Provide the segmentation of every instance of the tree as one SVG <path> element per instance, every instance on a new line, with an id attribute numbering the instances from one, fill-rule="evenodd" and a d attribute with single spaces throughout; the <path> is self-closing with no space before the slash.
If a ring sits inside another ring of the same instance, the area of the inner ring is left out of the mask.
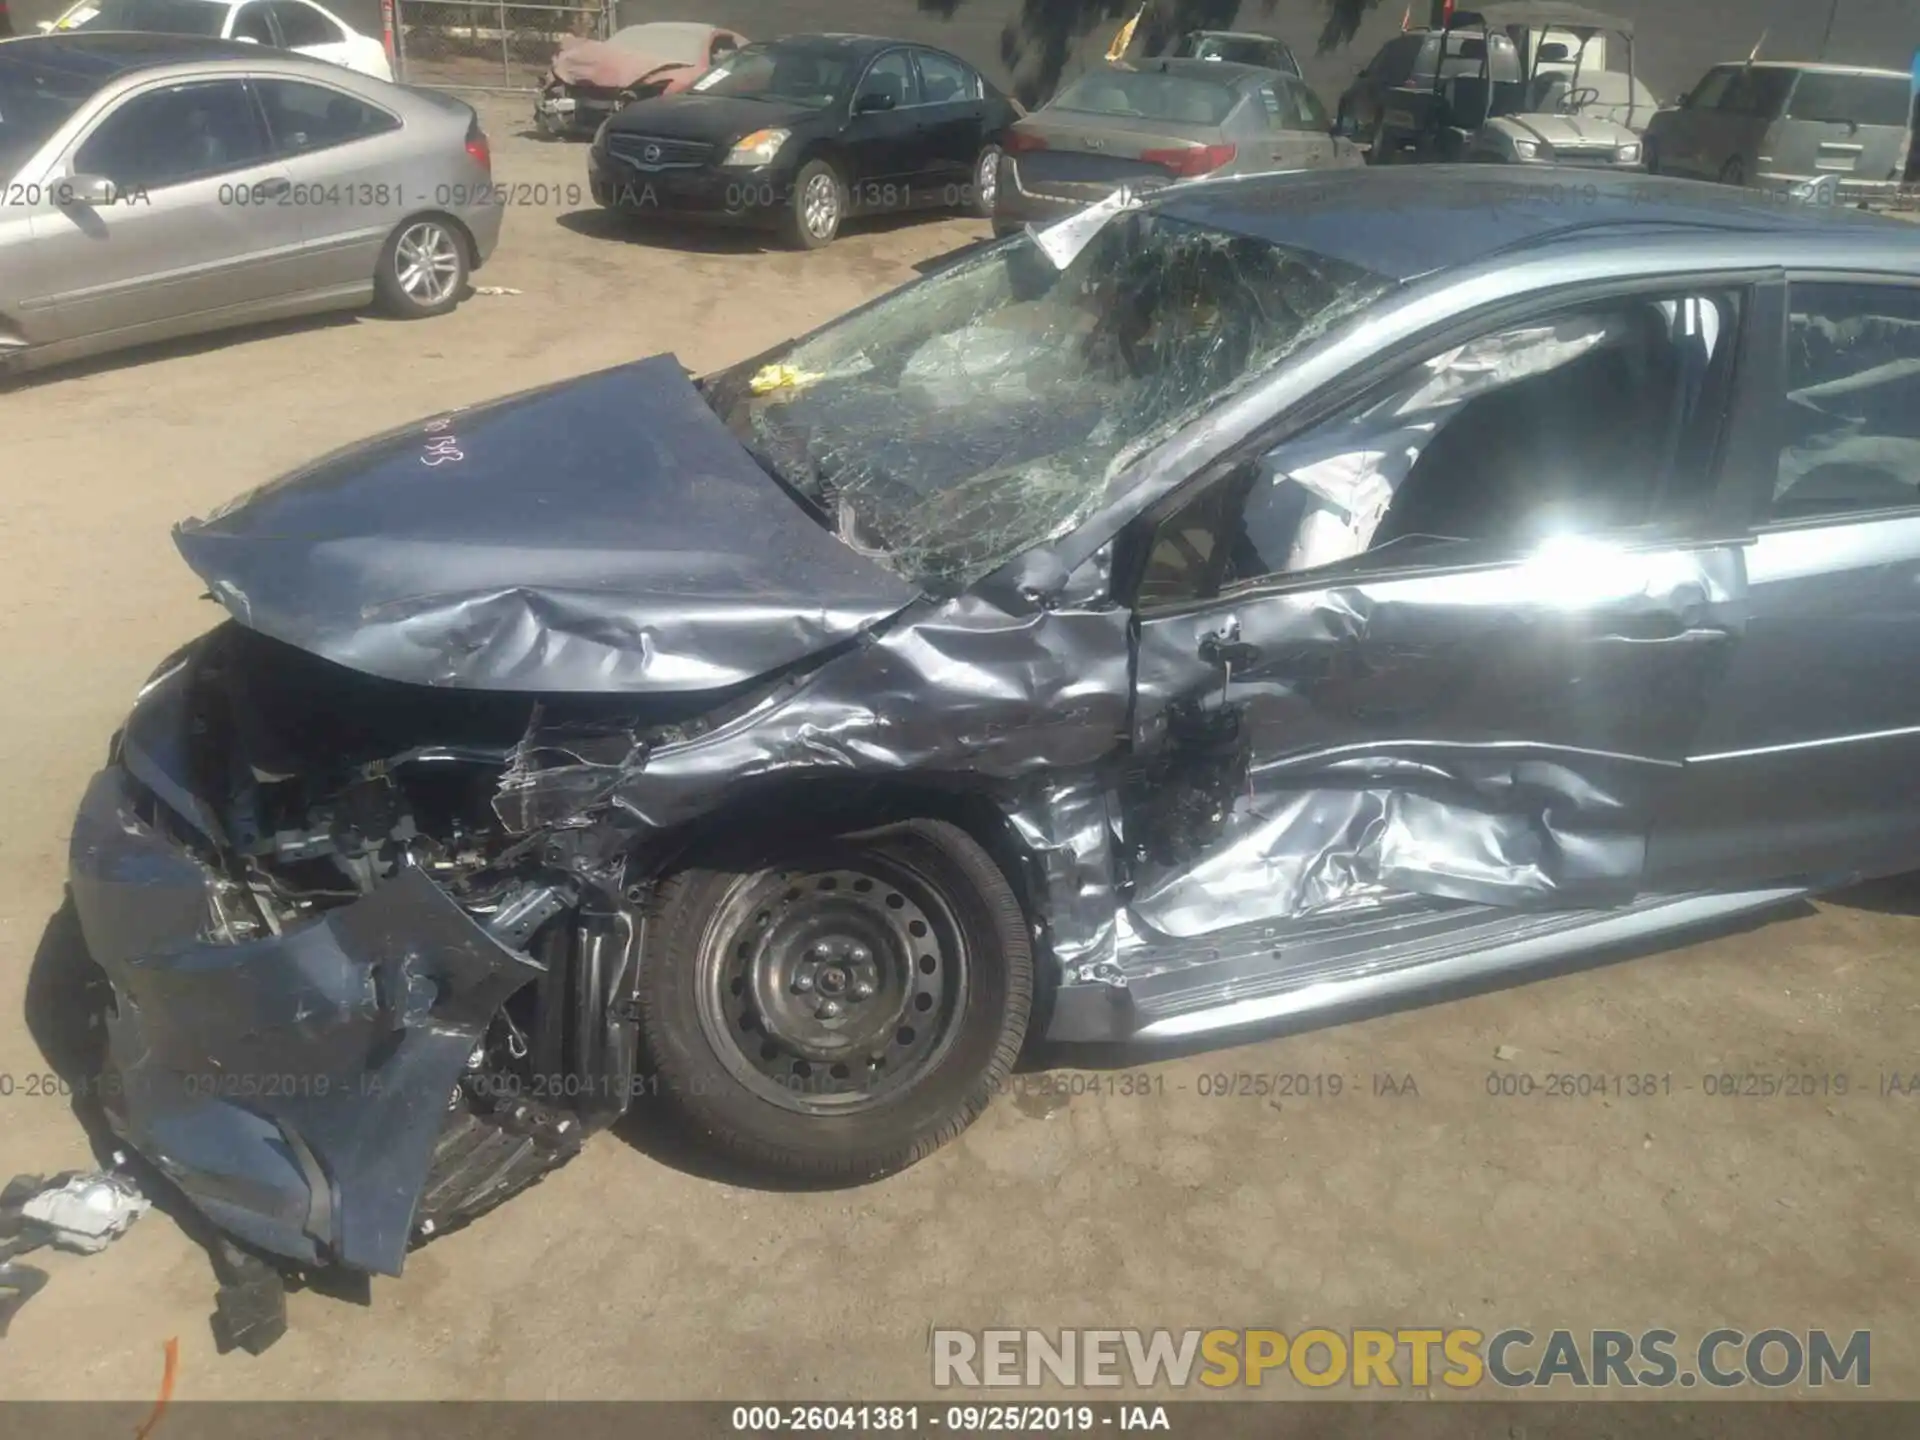
<path id="1" fill-rule="evenodd" d="M 1078 46 L 1097 30 L 1115 29 L 1135 12 L 1140 0 L 1022 0 L 1020 14 L 1003 28 L 1000 42 L 1001 58 L 1015 77 L 1015 92 L 1030 105 L 1053 92 Z M 1274 11 L 1277 0 L 1148 0 L 1134 43 L 1147 55 L 1162 53 L 1181 35 L 1194 29 L 1224 29 L 1253 24 Z M 1322 0 L 1327 15 L 1317 44 L 1323 53 L 1350 42 L 1370 10 L 1398 0 Z M 917 0 L 920 8 L 949 19 L 971 0 Z M 1413 0 L 1414 9 L 1439 8 L 1442 0 Z"/>

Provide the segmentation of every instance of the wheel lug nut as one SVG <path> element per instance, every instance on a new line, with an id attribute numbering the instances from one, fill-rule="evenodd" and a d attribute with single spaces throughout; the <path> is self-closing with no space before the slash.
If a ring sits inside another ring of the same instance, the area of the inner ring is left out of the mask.
<path id="1" fill-rule="evenodd" d="M 807 994 L 815 989 L 815 983 L 813 978 L 810 974 L 802 973 L 796 975 L 791 982 L 791 988 L 794 993 Z"/>
<path id="2" fill-rule="evenodd" d="M 870 998 L 874 993 L 874 986 L 866 980 L 859 980 L 853 986 L 851 992 L 854 998 L 859 999 Z"/>
<path id="3" fill-rule="evenodd" d="M 819 943 L 812 948 L 811 958 L 817 961 L 825 961 L 831 958 L 833 953 L 831 947 L 825 943 Z"/>
<path id="4" fill-rule="evenodd" d="M 870 960 L 869 952 L 864 947 L 855 945 L 848 952 L 848 960 L 855 965 L 864 965 Z"/>
<path id="5" fill-rule="evenodd" d="M 843 1008 L 839 1002 L 830 999 L 822 1002 L 815 1012 L 817 1017 L 823 1019 L 830 1019 L 838 1017 L 842 1012 Z"/>

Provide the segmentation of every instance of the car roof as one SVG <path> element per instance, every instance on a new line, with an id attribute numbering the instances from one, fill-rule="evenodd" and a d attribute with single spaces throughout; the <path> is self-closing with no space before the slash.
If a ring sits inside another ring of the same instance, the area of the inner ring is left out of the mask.
<path id="1" fill-rule="evenodd" d="M 1908 72 L 1883 68 L 1825 63 L 1782 60 L 1760 60 L 1751 62 L 1741 61 L 1722 62 L 1712 68 L 1732 67 L 1762 69 L 1788 70 L 1856 76 L 1880 77 L 1907 80 L 1911 78 Z"/>
<path id="2" fill-rule="evenodd" d="M 0 40 L 0 55 L 77 75 L 95 78 L 102 84 L 124 73 L 172 65 L 229 59 L 263 59 L 262 47 L 234 41 L 156 32 L 64 31 Z"/>
<path id="3" fill-rule="evenodd" d="M 1241 62 L 1209 60 L 1187 57 L 1158 57 L 1144 60 L 1113 62 L 1110 68 L 1138 73 L 1162 73 L 1187 78 L 1205 80 L 1230 86 L 1252 81 L 1266 83 L 1273 80 L 1277 72 L 1270 69 Z M 1098 74 L 1097 69 L 1086 73 Z"/>
<path id="4" fill-rule="evenodd" d="M 852 55 L 862 55 L 897 46 L 910 46 L 937 50 L 941 48 L 924 42 L 860 33 L 840 32 L 804 32 L 784 35 L 767 43 L 798 46 L 807 48 L 843 50 Z"/>
<path id="5" fill-rule="evenodd" d="M 1276 37 L 1256 32 L 1202 29 L 1188 32 L 1191 36 L 1203 38 L 1251 41 L 1279 45 L 1287 49 L 1286 42 Z"/>
<path id="6" fill-rule="evenodd" d="M 1399 281 L 1465 266 L 1506 250 L 1584 236 L 1598 239 L 1694 232 L 1704 237 L 1738 233 L 1818 243 L 1837 234 L 1883 239 L 1905 223 L 1846 208 L 1796 205 L 1753 192 L 1701 182 L 1550 167 L 1529 167 L 1519 176 L 1506 166 L 1439 165 L 1329 170 L 1190 182 L 1164 191 L 1152 207 L 1162 215 L 1316 252 Z"/>

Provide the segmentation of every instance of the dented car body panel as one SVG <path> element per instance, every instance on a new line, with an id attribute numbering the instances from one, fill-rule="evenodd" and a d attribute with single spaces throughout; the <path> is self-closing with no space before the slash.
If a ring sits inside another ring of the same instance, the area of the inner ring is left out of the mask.
<path id="1" fill-rule="evenodd" d="M 115 1122 L 223 1228 L 281 1257 L 397 1271 L 404 1247 L 511 1192 L 627 1107 L 641 1073 L 632 1002 L 661 878 L 713 836 L 937 816 L 968 827 L 1009 874 L 1042 963 L 1047 1038 L 1072 1042 L 1168 1038 L 1338 1007 L 1660 936 L 1920 858 L 1920 806 L 1869 806 L 1844 713 L 1792 697 L 1799 646 L 1780 607 L 1845 593 L 1856 562 L 1896 587 L 1920 572 L 1913 522 L 1827 525 L 1816 542 L 1764 526 L 1778 480 L 1792 266 L 1913 278 L 1908 238 L 1862 218 L 1815 218 L 1675 184 L 1648 198 L 1602 181 L 1597 213 L 1508 208 L 1509 253 L 1487 260 L 1489 177 L 1413 170 L 1347 180 L 1277 177 L 1199 185 L 1128 211 L 1053 261 L 1020 236 L 695 387 L 664 357 L 425 423 L 324 462 L 178 534 L 181 550 L 234 617 L 149 685 L 75 827 L 74 899 L 118 1000 L 112 1043 L 128 1096 Z M 1774 783 L 1810 750 L 1840 810 L 1765 817 L 1803 841 L 1780 865 L 1743 825 L 1731 769 L 1764 750 Z M 1873 658 L 1854 632 L 1817 662 L 1836 692 Z M 1896 692 L 1871 714 L 1877 733 L 1920 733 L 1920 695 Z M 1540 511 L 1483 502 L 1498 479 L 1552 481 Z M 267 1074 L 324 1076 L 323 1094 L 225 1094 Z M 1171 309 L 1132 314 L 1112 281 Z"/>

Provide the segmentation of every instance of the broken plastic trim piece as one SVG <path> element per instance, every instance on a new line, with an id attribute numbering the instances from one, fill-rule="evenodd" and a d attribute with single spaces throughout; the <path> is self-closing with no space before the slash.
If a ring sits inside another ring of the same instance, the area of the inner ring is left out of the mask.
<path id="1" fill-rule="evenodd" d="M 1026 227 L 1035 243 L 1057 270 L 1065 270 L 1114 218 L 1124 213 L 1142 208 L 1145 202 L 1129 185 L 1122 185 L 1104 199 L 1046 228 Z"/>

